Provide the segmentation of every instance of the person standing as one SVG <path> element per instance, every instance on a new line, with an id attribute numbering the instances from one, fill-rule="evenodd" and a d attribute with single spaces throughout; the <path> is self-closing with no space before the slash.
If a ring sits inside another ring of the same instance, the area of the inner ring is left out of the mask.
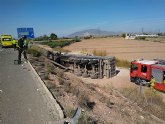
<path id="1" fill-rule="evenodd" d="M 25 44 L 26 40 L 26 36 L 21 37 L 18 41 L 18 64 L 21 64 L 21 58 L 22 52 L 24 57 L 24 58 L 26 62 L 28 61 L 26 53 L 27 51 L 27 46 Z"/>
<path id="2" fill-rule="evenodd" d="M 16 48 L 16 40 L 14 39 L 13 38 L 12 42 L 14 50 L 15 52 Z"/>
<path id="3" fill-rule="evenodd" d="M 163 73 L 163 84 L 165 84 L 165 70 Z"/>
<path id="4" fill-rule="evenodd" d="M 152 90 L 155 94 L 156 91 L 154 87 L 155 87 L 156 80 L 152 75 L 151 77 L 151 81 L 149 82 L 150 84 L 151 92 Z"/>

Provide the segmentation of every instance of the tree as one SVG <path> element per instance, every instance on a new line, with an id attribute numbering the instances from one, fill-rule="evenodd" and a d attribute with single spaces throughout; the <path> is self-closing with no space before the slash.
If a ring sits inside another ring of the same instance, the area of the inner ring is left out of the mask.
<path id="1" fill-rule="evenodd" d="M 57 35 L 55 33 L 51 33 L 50 36 L 51 40 L 56 40 L 57 39 Z"/>
<path id="2" fill-rule="evenodd" d="M 127 36 L 125 35 L 127 34 L 123 33 L 122 32 L 121 37 L 125 38 Z"/>
<path id="3" fill-rule="evenodd" d="M 48 40 L 48 38 L 49 38 L 46 34 L 42 36 L 42 40 Z"/>

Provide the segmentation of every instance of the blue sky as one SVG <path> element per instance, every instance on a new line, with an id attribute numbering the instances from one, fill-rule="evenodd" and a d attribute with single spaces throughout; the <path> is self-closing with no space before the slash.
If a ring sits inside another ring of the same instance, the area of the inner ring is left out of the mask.
<path id="1" fill-rule="evenodd" d="M 38 36 L 46 34 L 55 33 L 59 36 L 65 36 L 74 32 L 83 30 L 88 29 L 98 29 L 110 31 L 138 32 L 139 32 L 143 29 L 145 33 L 145 31 L 158 32 L 158 31 L 165 32 L 165 0 L 0 0 L 0 34 L 10 34 L 17 38 L 17 28 L 28 27 L 34 27 L 35 36 Z"/>

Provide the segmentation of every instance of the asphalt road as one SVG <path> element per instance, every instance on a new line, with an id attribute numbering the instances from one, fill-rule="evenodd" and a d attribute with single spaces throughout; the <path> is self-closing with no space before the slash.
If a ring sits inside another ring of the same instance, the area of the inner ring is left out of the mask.
<path id="1" fill-rule="evenodd" d="M 17 59 L 17 51 L 13 51 L 13 49 L 9 48 L 4 49 L 0 48 L 0 124 L 54 124 L 54 120 L 55 121 L 60 119 L 59 113 L 56 108 L 55 108 L 51 102 L 52 102 L 45 91 L 46 90 L 42 87 L 40 82 L 31 67 L 29 63 L 24 63 L 21 65 L 14 65 L 14 60 Z"/>

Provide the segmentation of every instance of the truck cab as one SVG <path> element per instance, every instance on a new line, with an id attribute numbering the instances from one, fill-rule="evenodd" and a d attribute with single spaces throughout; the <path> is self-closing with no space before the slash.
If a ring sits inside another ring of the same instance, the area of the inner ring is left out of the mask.
<path id="1" fill-rule="evenodd" d="M 157 61 L 143 60 L 135 60 L 137 61 L 133 61 L 131 62 L 130 73 L 130 78 L 131 82 L 139 83 L 139 80 L 150 81 L 151 77 L 151 66 L 158 63 Z"/>

